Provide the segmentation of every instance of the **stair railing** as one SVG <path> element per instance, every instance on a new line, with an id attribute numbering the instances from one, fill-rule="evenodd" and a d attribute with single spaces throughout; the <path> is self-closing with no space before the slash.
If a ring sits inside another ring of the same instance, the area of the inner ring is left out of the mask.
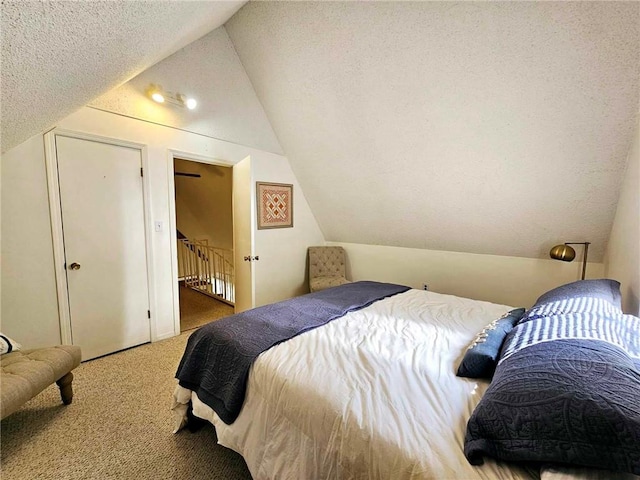
<path id="1" fill-rule="evenodd" d="M 191 241 L 184 238 L 178 240 L 178 258 L 180 275 L 187 286 L 231 305 L 235 304 L 235 278 L 233 258 L 233 250 L 210 246 L 208 240 Z"/>

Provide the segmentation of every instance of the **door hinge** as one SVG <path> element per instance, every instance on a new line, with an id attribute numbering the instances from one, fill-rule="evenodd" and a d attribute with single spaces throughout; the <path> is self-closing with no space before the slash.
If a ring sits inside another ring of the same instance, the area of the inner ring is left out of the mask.
<path id="1" fill-rule="evenodd" d="M 151 317 L 151 315 L 150 310 L 147 311 L 148 315 L 149 320 Z"/>
<path id="2" fill-rule="evenodd" d="M 143 169 L 141 166 L 140 171 L 140 176 L 143 177 Z"/>

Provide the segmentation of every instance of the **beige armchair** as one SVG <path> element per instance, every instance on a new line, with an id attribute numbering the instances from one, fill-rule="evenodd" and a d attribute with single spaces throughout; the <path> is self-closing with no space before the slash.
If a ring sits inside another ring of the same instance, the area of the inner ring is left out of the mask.
<path id="1" fill-rule="evenodd" d="M 309 247 L 308 251 L 309 259 L 309 287 L 311 292 L 321 290 L 340 285 L 351 282 L 346 279 L 345 268 L 345 250 L 341 247 Z"/>

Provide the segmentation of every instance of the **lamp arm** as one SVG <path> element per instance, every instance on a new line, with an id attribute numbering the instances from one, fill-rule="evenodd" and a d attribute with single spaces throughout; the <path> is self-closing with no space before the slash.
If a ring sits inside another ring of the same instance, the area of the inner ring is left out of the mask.
<path id="1" fill-rule="evenodd" d="M 582 272 L 582 278 L 580 279 L 584 280 L 585 279 L 587 263 L 588 248 L 590 244 L 590 242 L 565 242 L 565 245 L 570 245 L 575 244 L 584 245 L 583 265 Z"/>
<path id="2" fill-rule="evenodd" d="M 584 247 L 583 267 L 582 272 L 582 280 L 584 280 L 585 279 L 587 263 L 587 256 L 588 252 L 589 242 L 585 242 Z"/>

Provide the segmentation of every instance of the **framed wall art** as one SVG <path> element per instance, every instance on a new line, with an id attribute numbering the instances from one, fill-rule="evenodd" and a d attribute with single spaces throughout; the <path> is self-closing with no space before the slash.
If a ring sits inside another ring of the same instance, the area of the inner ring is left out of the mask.
<path id="1" fill-rule="evenodd" d="M 293 227 L 293 185 L 276 183 L 256 182 L 257 214 L 257 229 L 284 228 Z"/>

